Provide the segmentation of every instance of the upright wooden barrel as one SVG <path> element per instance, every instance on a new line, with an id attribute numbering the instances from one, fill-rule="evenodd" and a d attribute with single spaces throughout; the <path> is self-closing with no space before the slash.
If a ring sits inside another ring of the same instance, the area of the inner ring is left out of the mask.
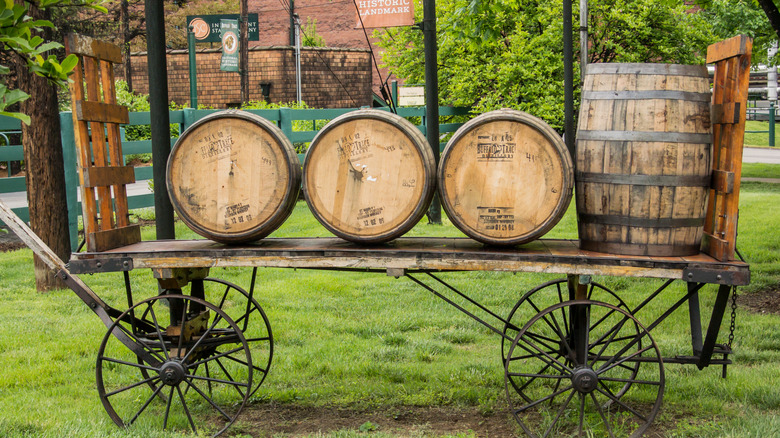
<path id="1" fill-rule="evenodd" d="M 330 231 L 341 238 L 358 243 L 375 243 L 389 241 L 409 231 L 424 215 L 435 190 L 435 158 L 425 138 L 416 127 L 405 119 L 394 114 L 377 110 L 359 110 L 338 117 L 327 124 L 314 138 L 306 155 L 303 172 L 303 187 L 307 203 L 316 218 Z"/>
<path id="2" fill-rule="evenodd" d="M 473 239 L 492 245 L 513 245 L 525 243 L 540 237 L 552 228 L 564 214 L 571 200 L 573 183 L 573 168 L 571 158 L 560 136 L 542 120 L 521 111 L 503 109 L 482 114 L 462 126 L 448 143 L 442 155 L 438 172 L 439 191 L 443 207 L 454 225 Z"/>
<path id="3" fill-rule="evenodd" d="M 577 137 L 576 166 L 576 194 L 580 245 L 582 249 L 619 254 L 657 256 L 681 256 L 699 253 L 708 189 L 711 178 L 711 155 L 710 89 L 706 67 L 662 64 L 591 64 L 587 68 L 583 90 Z"/>
<path id="4" fill-rule="evenodd" d="M 196 122 L 182 134 L 176 143 L 169 158 L 166 175 L 169 195 L 179 217 L 195 232 L 207 238 L 224 243 L 238 243 L 256 240 L 266 236 L 279 227 L 289 215 L 294 207 L 300 187 L 301 177 L 300 164 L 292 144 L 274 124 L 258 116 L 242 111 L 228 110 L 212 114 Z"/>

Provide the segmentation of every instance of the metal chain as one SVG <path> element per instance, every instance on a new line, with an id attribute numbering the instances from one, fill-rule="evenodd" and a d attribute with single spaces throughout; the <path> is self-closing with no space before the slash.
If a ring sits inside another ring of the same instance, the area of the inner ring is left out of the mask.
<path id="1" fill-rule="evenodd" d="M 732 350 L 732 344 L 734 339 L 734 335 L 736 326 L 736 320 L 737 298 L 737 287 L 733 285 L 732 292 L 731 314 L 730 329 L 728 339 L 728 344 L 729 350 Z"/>

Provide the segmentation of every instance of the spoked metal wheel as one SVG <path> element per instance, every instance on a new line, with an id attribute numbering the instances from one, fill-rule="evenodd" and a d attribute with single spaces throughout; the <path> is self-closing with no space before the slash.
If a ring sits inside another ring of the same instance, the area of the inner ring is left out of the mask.
<path id="1" fill-rule="evenodd" d="M 201 299 L 179 295 L 163 295 L 139 302 L 121 315 L 108 330 L 99 348 L 96 369 L 98 393 L 106 411 L 117 425 L 125 427 L 137 423 L 165 429 L 190 430 L 197 432 L 196 420 L 199 414 L 216 410 L 224 423 L 216 427 L 215 436 L 221 433 L 234 422 L 248 400 L 252 387 L 253 369 L 250 348 L 239 325 L 218 307 Z M 229 355 L 240 358 L 220 366 L 217 361 Z"/>
<path id="2" fill-rule="evenodd" d="M 254 299 L 253 295 L 242 288 L 230 282 L 214 278 L 206 278 L 203 282 L 205 300 L 212 303 L 232 318 L 241 329 L 245 337 L 252 357 L 253 377 L 253 386 L 248 396 L 252 397 L 263 383 L 268 373 L 273 357 L 273 337 L 269 320 L 259 303 Z M 225 366 L 225 362 L 236 362 L 241 363 L 241 358 L 232 353 L 216 360 L 217 366 Z M 192 295 L 196 293 L 197 281 L 192 284 Z"/>
<path id="3" fill-rule="evenodd" d="M 663 396 L 665 377 L 660 351 L 646 329 L 626 310 L 609 304 L 587 300 L 575 300 L 552 305 L 534 316 L 519 332 L 509 348 L 505 365 L 505 383 L 507 396 L 513 414 L 527 435 L 532 437 L 579 436 L 638 437 L 648 428 L 659 411 Z M 647 361 L 637 373 L 634 364 Z"/>
<path id="4" fill-rule="evenodd" d="M 567 284 L 567 278 L 549 281 L 533 288 L 521 297 L 510 312 L 507 318 L 508 323 L 504 327 L 505 337 L 502 337 L 502 365 L 506 360 L 508 350 L 511 344 L 511 340 L 516 336 L 522 326 L 531 316 L 552 305 L 562 303 L 571 299 Z M 625 311 L 630 312 L 626 303 L 614 292 L 608 288 L 596 282 L 591 282 L 587 289 L 587 300 L 598 301 L 613 305 Z M 629 379 L 636 378 L 640 365 L 640 361 L 624 365 L 633 369 Z M 628 389 L 631 383 L 627 383 L 615 391 L 615 397 L 620 398 Z M 509 381 L 516 391 L 521 391 L 516 378 L 510 377 Z M 592 330 L 605 321 L 598 319 L 591 320 Z M 553 356 L 568 363 L 568 359 L 561 352 Z M 639 334 L 639 326 L 632 324 L 635 333 Z M 562 317 L 566 320 L 565 309 L 561 309 Z M 612 404 L 609 400 L 607 404 Z"/>

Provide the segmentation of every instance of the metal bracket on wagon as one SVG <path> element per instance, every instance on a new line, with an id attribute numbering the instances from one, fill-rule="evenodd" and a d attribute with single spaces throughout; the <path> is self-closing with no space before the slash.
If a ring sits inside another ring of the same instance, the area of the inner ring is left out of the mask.
<path id="1" fill-rule="evenodd" d="M 105 258 L 100 260 L 94 259 L 71 259 L 67 265 L 66 265 L 70 273 L 77 274 L 107 272 L 132 271 L 134 267 L 132 258 L 128 257 L 123 257 L 119 258 Z"/>
<path id="2" fill-rule="evenodd" d="M 749 271 L 731 271 L 727 269 L 723 269 L 701 268 L 693 266 L 683 269 L 683 280 L 689 282 L 728 285 L 746 285 L 750 283 L 750 275 Z"/>

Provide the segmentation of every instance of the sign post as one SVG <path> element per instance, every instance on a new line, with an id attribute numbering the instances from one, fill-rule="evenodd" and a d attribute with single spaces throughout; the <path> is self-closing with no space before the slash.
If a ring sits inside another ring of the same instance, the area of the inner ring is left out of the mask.
<path id="1" fill-rule="evenodd" d="M 197 84 L 196 61 L 195 39 L 195 35 L 193 27 L 189 25 L 188 32 L 189 77 L 190 89 L 190 107 L 197 110 Z"/>

